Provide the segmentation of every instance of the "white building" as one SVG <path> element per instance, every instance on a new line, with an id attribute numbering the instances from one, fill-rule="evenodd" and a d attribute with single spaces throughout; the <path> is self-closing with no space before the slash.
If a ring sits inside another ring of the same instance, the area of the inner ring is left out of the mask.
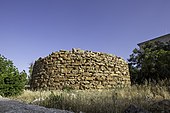
<path id="1" fill-rule="evenodd" d="M 168 34 L 158 37 L 155 38 L 144 42 L 142 42 L 138 44 L 137 44 L 140 48 L 140 49 L 147 43 L 158 41 L 166 43 L 166 42 L 170 41 L 170 34 Z"/>

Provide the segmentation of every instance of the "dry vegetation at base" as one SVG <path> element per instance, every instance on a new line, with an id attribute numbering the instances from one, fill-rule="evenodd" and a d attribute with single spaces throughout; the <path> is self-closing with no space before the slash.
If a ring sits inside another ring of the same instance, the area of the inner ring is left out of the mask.
<path id="1" fill-rule="evenodd" d="M 14 99 L 26 102 L 27 103 L 31 103 L 41 105 L 47 107 L 57 108 L 60 109 L 64 109 L 72 111 L 79 113 L 80 111 L 88 113 L 120 113 L 127 107 L 131 104 L 134 104 L 140 107 L 142 107 L 146 109 L 153 103 L 160 100 L 166 99 L 170 99 L 170 90 L 166 87 L 154 86 L 148 85 L 145 85 L 141 86 L 135 86 L 123 88 L 118 88 L 110 90 L 69 90 L 69 89 L 61 91 L 32 91 L 26 90 L 22 95 L 12 98 Z"/>

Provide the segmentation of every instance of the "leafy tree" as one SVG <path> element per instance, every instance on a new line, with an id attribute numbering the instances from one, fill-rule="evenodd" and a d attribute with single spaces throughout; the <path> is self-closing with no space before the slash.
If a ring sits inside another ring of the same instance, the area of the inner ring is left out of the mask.
<path id="1" fill-rule="evenodd" d="M 34 63 L 32 63 L 34 62 L 30 63 L 29 70 L 29 75 L 33 75 L 32 74 Z"/>
<path id="2" fill-rule="evenodd" d="M 17 68 L 13 65 L 12 61 L 8 60 L 8 59 L 1 55 L 0 56 L 0 95 L 3 96 L 11 96 L 20 94 L 23 90 L 25 86 L 26 78 L 27 75 L 26 75 L 25 71 L 22 71 L 20 74 Z"/>
<path id="3" fill-rule="evenodd" d="M 33 68 L 34 64 L 34 62 L 30 63 L 30 66 L 28 67 L 29 69 L 28 82 L 29 86 L 30 85 L 30 81 L 32 77 Z"/>
<path id="4" fill-rule="evenodd" d="M 167 79 L 167 81 L 170 77 L 170 42 L 165 43 L 159 42 L 151 42 L 153 43 L 148 43 L 142 47 L 144 48 L 140 49 L 142 50 L 134 48 L 132 55 L 131 53 L 129 60 L 128 58 L 129 63 L 129 67 L 130 71 L 132 84 L 136 83 L 140 84 L 146 82 L 144 81 L 150 82 L 154 82 L 158 83 L 159 80 L 163 80 Z"/>

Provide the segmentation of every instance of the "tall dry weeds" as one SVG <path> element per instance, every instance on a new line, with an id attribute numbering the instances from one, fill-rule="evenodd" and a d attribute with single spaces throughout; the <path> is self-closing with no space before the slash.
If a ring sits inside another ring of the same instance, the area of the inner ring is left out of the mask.
<path id="1" fill-rule="evenodd" d="M 170 92 L 169 92 L 167 87 L 158 85 L 145 85 L 141 86 L 135 85 L 131 87 L 122 88 L 118 88 L 110 90 L 75 90 L 55 91 L 32 91 L 26 90 L 22 95 L 12 98 L 28 103 L 32 103 L 40 105 L 47 107 L 50 107 L 60 109 L 64 109 L 72 111 L 79 113 L 80 111 L 88 113 L 120 113 L 127 107 L 131 104 L 133 104 L 137 105 L 146 109 L 150 109 L 148 107 L 153 103 L 160 100 L 166 99 L 170 99 Z"/>

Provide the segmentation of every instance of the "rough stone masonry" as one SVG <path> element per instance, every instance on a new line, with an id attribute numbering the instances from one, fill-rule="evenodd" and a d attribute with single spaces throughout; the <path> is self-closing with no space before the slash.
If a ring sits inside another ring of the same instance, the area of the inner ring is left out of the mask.
<path id="1" fill-rule="evenodd" d="M 131 85 L 129 72 L 128 65 L 122 58 L 112 55 L 100 52 L 84 51 L 85 50 L 76 49 L 72 49 L 72 51 L 70 51 L 60 50 L 59 52 L 55 52 L 44 58 L 39 58 L 35 63 L 33 67 L 33 70 L 31 82 L 31 88 L 35 90 L 41 89 L 46 90 L 55 90 L 67 88 L 84 90 L 85 89 L 108 89 L 118 87 L 123 87 Z"/>

